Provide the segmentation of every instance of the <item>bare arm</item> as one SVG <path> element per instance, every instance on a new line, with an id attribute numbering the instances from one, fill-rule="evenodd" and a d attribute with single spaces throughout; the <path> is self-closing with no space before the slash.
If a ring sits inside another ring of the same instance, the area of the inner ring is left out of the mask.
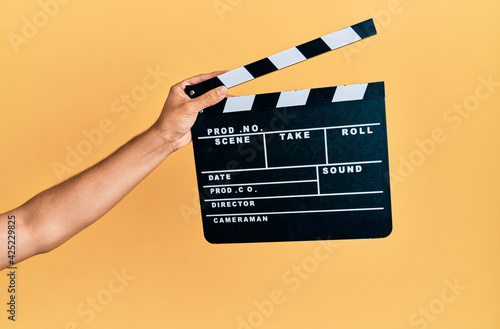
<path id="1" fill-rule="evenodd" d="M 40 193 L 19 207 L 0 215 L 0 270 L 9 266 L 8 252 L 9 222 L 15 219 L 16 253 L 15 262 L 19 262 L 34 255 L 47 252 L 59 246 L 76 234 L 96 221 L 111 209 L 164 160 L 168 155 L 191 142 L 190 129 L 194 122 L 199 111 L 220 101 L 227 93 L 226 87 L 220 87 L 192 100 L 184 94 L 185 85 L 198 83 L 224 72 L 215 72 L 194 77 L 174 85 L 171 89 L 160 116 L 153 126 L 141 134 L 135 137 L 112 154 L 97 164 L 64 182 L 59 184 Z"/>

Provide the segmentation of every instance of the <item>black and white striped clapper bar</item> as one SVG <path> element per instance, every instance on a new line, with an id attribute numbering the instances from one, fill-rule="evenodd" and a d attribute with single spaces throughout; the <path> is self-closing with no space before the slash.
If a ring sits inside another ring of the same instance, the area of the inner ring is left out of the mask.
<path id="1" fill-rule="evenodd" d="M 192 135 L 204 233 L 206 240 L 212 243 L 268 242 L 331 239 L 381 238 L 390 234 L 392 227 L 384 82 L 348 85 L 233 97 L 229 97 L 200 113 L 192 129 Z M 221 85 L 229 88 L 376 34 L 375 26 L 370 19 L 228 72 L 199 84 L 187 86 L 185 92 L 193 98 Z"/>

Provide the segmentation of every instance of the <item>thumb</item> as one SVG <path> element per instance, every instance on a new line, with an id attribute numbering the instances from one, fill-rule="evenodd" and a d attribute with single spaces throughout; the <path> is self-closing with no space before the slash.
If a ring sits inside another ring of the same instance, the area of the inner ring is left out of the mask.
<path id="1" fill-rule="evenodd" d="M 208 107 L 216 104 L 219 102 L 227 95 L 228 91 L 227 87 L 221 85 L 220 87 L 213 89 L 198 97 L 192 100 L 191 103 L 193 110 L 196 110 L 198 112 Z"/>

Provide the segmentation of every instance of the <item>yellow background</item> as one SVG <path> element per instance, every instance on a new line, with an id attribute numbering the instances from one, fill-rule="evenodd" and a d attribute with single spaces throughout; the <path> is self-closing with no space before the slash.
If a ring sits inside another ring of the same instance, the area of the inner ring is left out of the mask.
<path id="1" fill-rule="evenodd" d="M 0 112 L 0 210 L 5 211 L 19 205 L 34 194 L 60 181 L 53 163 L 67 165 L 68 152 L 87 139 L 82 131 L 93 131 L 104 118 L 114 127 L 65 174 L 74 174 L 95 163 L 155 121 L 172 84 L 198 73 L 223 69 L 232 69 L 372 17 L 377 23 L 378 35 L 363 43 L 332 52 L 234 88 L 230 93 L 239 95 L 385 80 L 391 173 L 399 179 L 392 182 L 394 232 L 387 238 L 378 240 L 337 241 L 333 252 L 313 263 L 318 242 L 212 245 L 204 241 L 196 191 L 195 170 L 191 145 L 172 155 L 105 217 L 55 251 L 20 263 L 18 273 L 18 322 L 6 321 L 7 281 L 4 270 L 0 276 L 0 328 L 238 328 L 239 317 L 261 328 L 500 328 L 500 220 L 499 195 L 500 51 L 499 1 L 332 0 L 282 1 L 267 0 L 127 1 L 67 0 L 45 23 L 38 1 L 2 1 L 0 5 Z M 169 74 L 128 114 L 113 112 L 112 103 L 141 85 L 149 67 Z M 13 47 L 12 34 L 22 37 L 23 17 L 40 25 L 24 42 Z M 446 138 L 425 155 L 417 143 L 431 138 L 436 128 Z M 93 318 L 82 313 L 91 298 L 107 302 Z M 295 266 L 314 266 L 303 280 L 291 272 Z M 467 109 L 459 126 L 452 108 L 465 102 Z M 124 272 L 132 279 L 120 288 L 112 271 Z M 481 86 L 480 78 L 496 81 L 490 91 Z M 273 294 L 281 294 L 279 306 L 266 304 Z M 451 283 L 460 285 L 455 292 L 447 288 Z M 257 304 L 267 305 L 267 311 L 259 311 Z M 110 282 L 116 292 L 110 294 Z M 428 309 L 430 316 L 420 315 Z"/>

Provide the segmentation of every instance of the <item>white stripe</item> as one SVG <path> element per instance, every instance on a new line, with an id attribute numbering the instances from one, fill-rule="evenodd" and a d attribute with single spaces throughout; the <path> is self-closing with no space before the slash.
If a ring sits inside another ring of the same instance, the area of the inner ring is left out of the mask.
<path id="1" fill-rule="evenodd" d="M 384 191 L 368 191 L 364 192 L 344 192 L 338 193 L 316 194 L 292 195 L 267 196 L 263 197 L 256 197 L 234 198 L 208 199 L 203 200 L 204 202 L 221 201 L 236 201 L 251 200 L 274 199 L 292 198 L 315 197 L 341 196 L 352 195 L 357 195 L 378 194 L 382 194 Z"/>
<path id="2" fill-rule="evenodd" d="M 306 57 L 295 47 L 289 49 L 273 55 L 267 58 L 278 68 L 276 69 L 281 69 L 286 67 L 306 60 Z"/>
<path id="3" fill-rule="evenodd" d="M 333 98 L 332 102 L 351 101 L 356 100 L 362 100 L 368 85 L 368 82 L 363 84 L 347 85 L 337 87 Z"/>
<path id="4" fill-rule="evenodd" d="M 211 217 L 234 216 L 239 216 L 256 215 L 260 215 L 285 214 L 318 213 L 338 212 L 361 211 L 369 211 L 384 210 L 383 206 L 378 208 L 365 208 L 343 209 L 338 209 L 322 210 L 300 211 L 294 211 L 272 212 L 250 213 L 221 214 L 209 215 L 207 215 L 207 217 Z"/>
<path id="5" fill-rule="evenodd" d="M 218 76 L 218 77 L 227 88 L 230 88 L 237 85 L 248 81 L 253 79 L 254 78 L 248 71 L 245 67 L 242 67 L 238 68 Z"/>
<path id="6" fill-rule="evenodd" d="M 362 39 L 360 37 L 351 27 L 348 27 L 343 29 L 321 37 L 322 40 L 333 50 Z"/>
<path id="7" fill-rule="evenodd" d="M 255 95 L 247 95 L 249 96 L 228 97 L 224 108 L 223 113 L 226 113 L 242 111 L 247 111 L 251 110 L 255 97 Z"/>
<path id="8" fill-rule="evenodd" d="M 310 89 L 303 89 L 305 90 L 300 90 L 283 92 L 281 93 L 276 107 L 279 108 L 283 107 L 296 106 L 301 106 L 306 104 L 310 91 Z"/>

